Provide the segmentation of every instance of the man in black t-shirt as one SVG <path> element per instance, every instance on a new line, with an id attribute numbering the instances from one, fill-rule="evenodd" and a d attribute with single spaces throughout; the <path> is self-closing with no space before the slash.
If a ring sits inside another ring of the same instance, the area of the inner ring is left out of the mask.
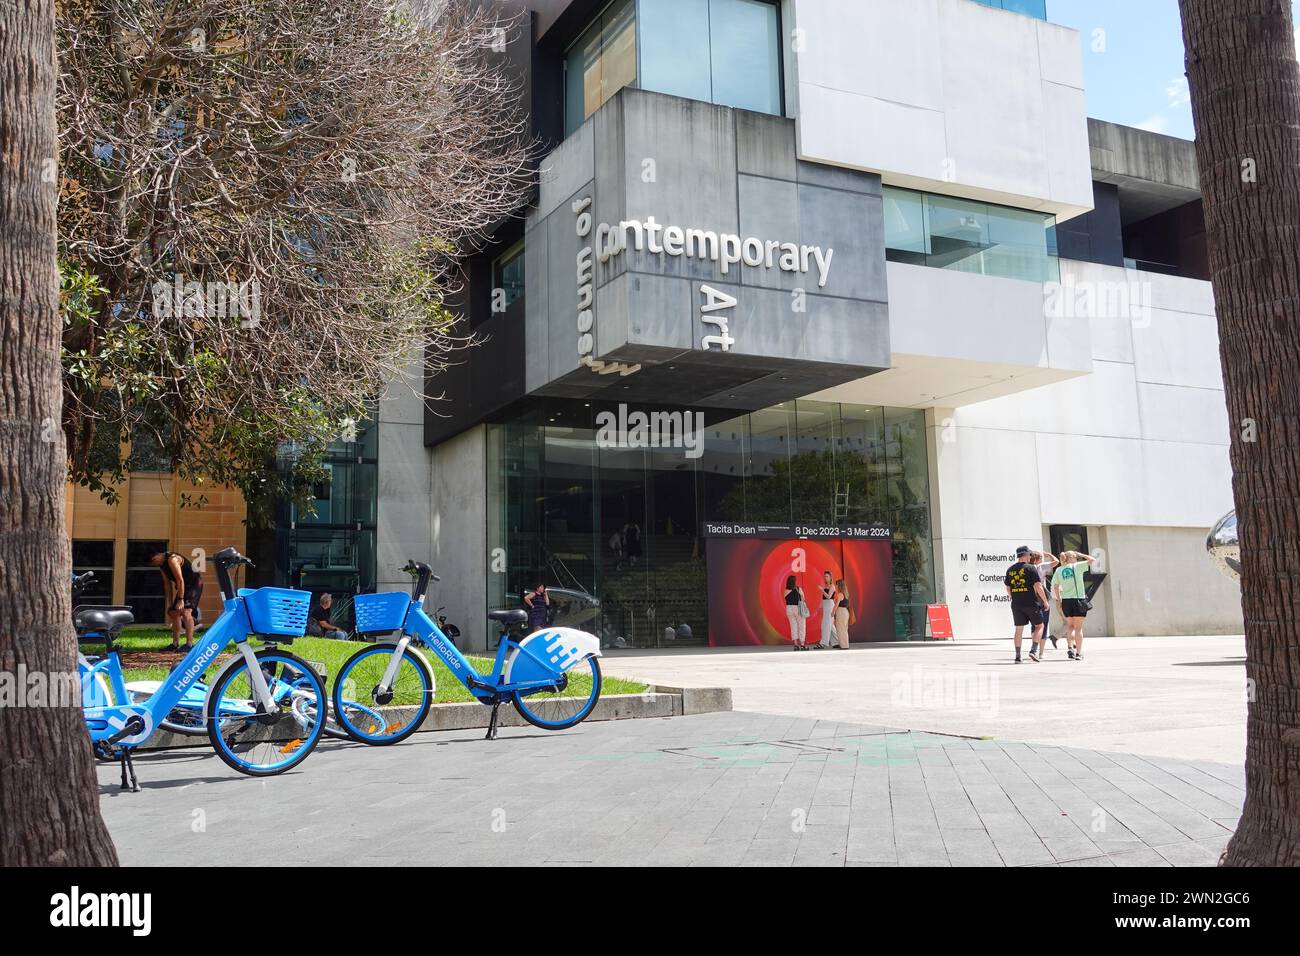
<path id="1" fill-rule="evenodd" d="M 1031 563 L 1031 549 L 1022 545 L 1016 552 L 1017 561 L 1007 571 L 1004 577 L 1004 584 L 1010 598 L 1014 625 L 1015 663 L 1021 663 L 1022 629 L 1028 624 L 1031 628 L 1031 642 L 1030 660 L 1036 662 L 1040 661 L 1040 644 L 1043 627 L 1044 611 L 1048 604 L 1040 573 L 1035 565 Z"/>

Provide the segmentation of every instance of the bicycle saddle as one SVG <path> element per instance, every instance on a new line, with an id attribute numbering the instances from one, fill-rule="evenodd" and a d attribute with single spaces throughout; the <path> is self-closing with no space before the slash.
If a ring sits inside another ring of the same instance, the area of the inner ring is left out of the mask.
<path id="1" fill-rule="evenodd" d="M 134 616 L 132 611 L 126 608 L 110 607 L 81 607 L 74 610 L 74 624 L 77 629 L 87 629 L 92 628 L 110 630 L 118 629 L 134 622 Z"/>
<path id="2" fill-rule="evenodd" d="M 489 620 L 496 621 L 508 626 L 518 625 L 526 622 L 528 618 L 526 612 L 521 609 L 507 609 L 490 611 L 487 616 Z"/>

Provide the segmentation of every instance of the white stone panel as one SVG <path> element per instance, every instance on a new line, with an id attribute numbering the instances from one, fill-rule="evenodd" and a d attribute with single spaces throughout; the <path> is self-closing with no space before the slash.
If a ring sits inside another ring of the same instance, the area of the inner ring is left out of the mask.
<path id="1" fill-rule="evenodd" d="M 1152 308 L 1149 324 L 1133 328 L 1134 355 L 1138 382 L 1191 386 L 1223 389 L 1217 332 L 1217 322 L 1213 315 L 1171 311 L 1163 308 Z"/>
<path id="2" fill-rule="evenodd" d="M 790 113 L 798 118 L 799 154 L 808 160 L 880 172 L 887 181 L 1072 216 L 1091 208 L 1091 175 L 1082 86 L 1082 53 L 1075 30 L 962 0 L 793 0 L 794 25 L 801 33 L 803 48 L 792 54 Z"/>

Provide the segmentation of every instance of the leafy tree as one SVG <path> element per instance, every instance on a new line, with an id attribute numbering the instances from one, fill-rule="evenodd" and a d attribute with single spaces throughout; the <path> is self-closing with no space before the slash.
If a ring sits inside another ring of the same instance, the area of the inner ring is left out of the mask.
<path id="1" fill-rule="evenodd" d="M 522 115 L 510 105 L 519 92 L 503 54 L 514 23 L 465 0 L 433 4 L 384 0 L 65 0 L 58 8 L 61 255 L 64 262 L 64 425 L 73 477 L 110 497 L 128 464 L 116 450 L 143 432 L 183 480 L 232 484 L 244 492 L 253 521 L 267 521 L 276 499 L 299 497 L 320 477 L 323 448 L 371 410 L 381 394 L 423 350 L 425 369 L 443 368 L 468 341 L 454 330 L 442 299 L 456 280 L 456 255 L 517 206 L 530 176 Z M 277 451 L 293 441 L 292 468 L 276 470 Z"/>

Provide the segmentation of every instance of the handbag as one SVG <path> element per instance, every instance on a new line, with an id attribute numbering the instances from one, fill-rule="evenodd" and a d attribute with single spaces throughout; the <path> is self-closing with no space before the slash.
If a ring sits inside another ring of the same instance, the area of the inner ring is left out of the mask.
<path id="1" fill-rule="evenodd" d="M 802 598 L 799 603 L 799 613 L 801 617 L 806 619 L 810 617 L 810 610 L 805 601 Z"/>

